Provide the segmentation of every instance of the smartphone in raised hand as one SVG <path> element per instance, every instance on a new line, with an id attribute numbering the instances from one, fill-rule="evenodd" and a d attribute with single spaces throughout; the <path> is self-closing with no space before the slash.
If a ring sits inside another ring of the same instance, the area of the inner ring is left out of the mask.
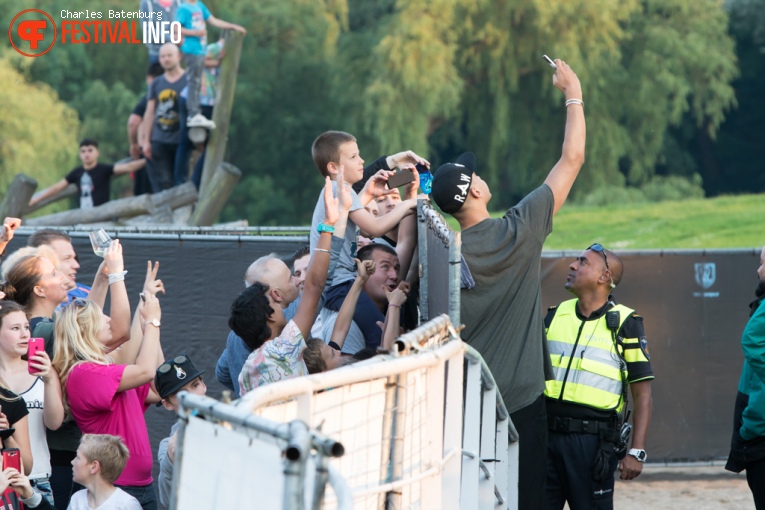
<path id="1" fill-rule="evenodd" d="M 557 67 L 553 60 L 548 57 L 547 55 L 543 55 L 543 59 L 554 69 L 557 70 Z"/>
<path id="2" fill-rule="evenodd" d="M 38 373 L 41 371 L 38 369 L 33 367 L 29 364 L 32 360 L 32 357 L 36 355 L 39 351 L 44 351 L 44 338 L 30 338 L 28 341 L 27 357 L 28 365 L 28 372 L 33 375 Z"/>

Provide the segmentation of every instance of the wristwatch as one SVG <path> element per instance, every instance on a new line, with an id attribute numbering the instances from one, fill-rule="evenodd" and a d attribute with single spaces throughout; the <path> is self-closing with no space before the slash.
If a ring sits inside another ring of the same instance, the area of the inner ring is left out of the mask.
<path id="1" fill-rule="evenodd" d="M 647 457 L 646 451 L 642 449 L 637 449 L 633 448 L 628 451 L 628 454 L 636 458 L 639 462 L 643 463 L 646 461 Z"/>
<path id="2" fill-rule="evenodd" d="M 317 227 L 317 232 L 321 234 L 322 232 L 334 233 L 334 226 L 323 224 L 325 223 L 319 223 Z"/>
<path id="3" fill-rule="evenodd" d="M 161 324 L 159 320 L 157 319 L 151 319 L 153 320 L 149 320 L 145 321 L 144 325 L 152 325 L 158 328 L 160 328 Z"/>

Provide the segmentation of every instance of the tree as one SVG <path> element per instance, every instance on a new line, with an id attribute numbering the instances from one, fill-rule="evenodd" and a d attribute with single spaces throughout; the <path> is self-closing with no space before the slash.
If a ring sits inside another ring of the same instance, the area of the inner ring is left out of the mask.
<path id="1" fill-rule="evenodd" d="M 38 189 L 49 186 L 62 178 L 76 161 L 78 120 L 75 111 L 60 100 L 52 88 L 44 84 L 27 82 L 21 74 L 15 70 L 7 56 L 0 59 L 0 80 L 4 85 L 0 89 L 0 189 L 7 190 L 16 173 L 24 173 L 34 177 L 38 182 Z M 57 203 L 46 208 L 46 212 L 53 212 L 65 208 L 65 204 Z"/>

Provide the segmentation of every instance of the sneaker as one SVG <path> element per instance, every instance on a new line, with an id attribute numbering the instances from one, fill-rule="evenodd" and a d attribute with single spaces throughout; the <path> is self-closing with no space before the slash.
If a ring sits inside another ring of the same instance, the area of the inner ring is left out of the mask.
<path id="1" fill-rule="evenodd" d="M 194 127 L 200 127 L 208 129 L 215 129 L 216 126 L 214 122 L 201 114 L 197 114 L 192 117 L 187 119 L 187 127 L 191 128 Z"/>

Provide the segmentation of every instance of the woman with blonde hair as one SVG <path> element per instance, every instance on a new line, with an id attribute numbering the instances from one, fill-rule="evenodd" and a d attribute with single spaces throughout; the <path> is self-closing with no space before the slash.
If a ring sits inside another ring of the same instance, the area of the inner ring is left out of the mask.
<path id="1" fill-rule="evenodd" d="M 60 383 L 57 373 L 52 369 L 50 359 L 46 352 L 41 351 L 27 361 L 23 357 L 27 354 L 28 342 L 30 337 L 29 324 L 25 310 L 17 303 L 10 301 L 0 301 L 0 385 L 22 397 L 28 414 L 27 424 L 33 462 L 28 465 L 31 470 L 29 477 L 33 486 L 53 505 L 52 493 L 49 481 L 51 470 L 50 457 L 46 437 L 46 427 L 55 430 L 61 426 L 64 416 Z M 36 374 L 29 374 L 30 369 L 38 370 Z"/>
<path id="2" fill-rule="evenodd" d="M 145 302 L 138 309 L 144 329 L 142 338 L 132 338 L 120 351 L 138 352 L 130 363 L 116 365 L 103 346 L 111 340 L 110 320 L 94 302 L 80 299 L 73 300 L 58 317 L 55 326 L 56 348 L 53 365 L 60 374 L 64 397 L 64 405 L 82 431 L 88 434 L 109 434 L 122 437 L 131 454 L 125 469 L 114 484 L 138 499 L 144 510 L 156 509 L 156 500 L 152 485 L 152 470 L 153 458 L 145 420 L 143 415 L 149 404 L 159 401 L 159 397 L 150 388 L 157 367 L 164 361 L 159 340 L 161 311 L 158 299 L 150 292 L 144 292 Z M 119 353 L 124 359 L 125 353 Z"/>

